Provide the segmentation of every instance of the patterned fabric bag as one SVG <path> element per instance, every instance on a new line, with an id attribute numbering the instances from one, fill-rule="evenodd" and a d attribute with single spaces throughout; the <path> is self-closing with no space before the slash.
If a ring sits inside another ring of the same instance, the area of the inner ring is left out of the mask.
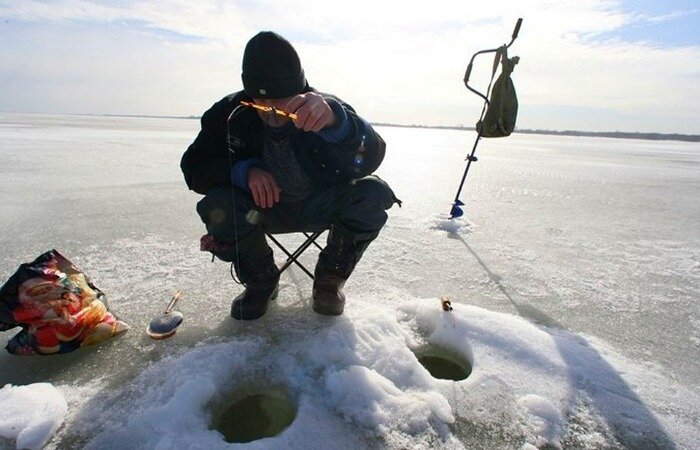
<path id="1" fill-rule="evenodd" d="M 4 285 L 0 289 L 0 331 L 5 331 L 18 326 L 23 329 L 12 338 L 6 348 L 11 354 L 22 355 L 65 353 L 75 350 L 81 346 L 99 343 L 129 329 L 127 324 L 117 319 L 109 312 L 104 293 L 92 284 L 86 276 L 56 250 L 52 250 L 43 254 L 31 263 L 22 264 Z"/>

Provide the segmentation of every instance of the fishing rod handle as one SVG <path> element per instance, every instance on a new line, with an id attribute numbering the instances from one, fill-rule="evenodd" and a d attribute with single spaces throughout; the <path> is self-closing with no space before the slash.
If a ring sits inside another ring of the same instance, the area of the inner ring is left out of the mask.
<path id="1" fill-rule="evenodd" d="M 181 291 L 179 289 L 173 296 L 165 311 L 164 310 L 164 314 L 169 314 L 172 310 L 175 305 L 178 301 L 181 295 Z"/>

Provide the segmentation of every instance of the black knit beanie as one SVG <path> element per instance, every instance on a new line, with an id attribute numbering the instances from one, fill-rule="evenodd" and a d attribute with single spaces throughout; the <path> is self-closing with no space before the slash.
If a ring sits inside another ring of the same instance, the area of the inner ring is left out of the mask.
<path id="1" fill-rule="evenodd" d="M 302 92 L 308 85 L 298 56 L 292 45 L 280 35 L 269 31 L 259 33 L 248 42 L 245 49 L 242 66 L 242 79 L 245 92 L 253 98 L 268 98 L 272 99 L 288 97 Z"/>

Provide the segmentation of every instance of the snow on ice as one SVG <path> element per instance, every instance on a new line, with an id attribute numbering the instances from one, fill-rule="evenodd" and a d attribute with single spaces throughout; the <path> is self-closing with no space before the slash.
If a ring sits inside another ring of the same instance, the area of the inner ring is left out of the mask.
<path id="1" fill-rule="evenodd" d="M 17 449 L 40 449 L 44 445 L 63 422 L 68 412 L 68 405 L 61 391 L 48 383 L 37 383 L 25 386 L 19 386 L 5 385 L 0 391 L 0 436 L 9 439 L 15 440 Z"/>
<path id="2" fill-rule="evenodd" d="M 260 325 L 261 334 L 251 328 L 233 338 L 218 338 L 150 364 L 130 383 L 91 397 L 85 387 L 87 401 L 79 403 L 69 431 L 80 436 L 95 436 L 85 440 L 86 448 L 168 448 L 176 443 L 179 448 L 225 448 L 229 446 L 211 425 L 213 408 L 233 392 L 274 386 L 283 388 L 298 407 L 297 418 L 281 435 L 251 443 L 251 448 L 435 448 L 469 448 L 474 437 L 506 447 L 523 444 L 588 447 L 591 443 L 612 444 L 633 441 L 650 447 L 671 448 L 666 431 L 629 384 L 646 376 L 644 370 L 579 336 L 538 326 L 523 319 L 457 303 L 452 313 L 441 310 L 438 299 L 408 298 L 397 293 L 395 312 L 383 306 L 373 306 L 379 299 L 365 298 L 345 316 L 335 319 L 294 316 L 295 328 L 277 328 L 287 306 L 277 305 Z M 442 348 L 469 360 L 473 369 L 470 377 L 461 382 L 433 379 L 413 354 L 426 346 Z M 650 387 L 675 401 L 678 408 L 692 406 L 680 400 L 691 392 L 670 392 L 661 384 Z M 618 371 L 628 373 L 624 380 Z"/>

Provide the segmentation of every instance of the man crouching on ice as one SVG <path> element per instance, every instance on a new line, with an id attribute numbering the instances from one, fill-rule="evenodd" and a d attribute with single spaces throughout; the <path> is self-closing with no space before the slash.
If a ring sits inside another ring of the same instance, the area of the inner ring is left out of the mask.
<path id="1" fill-rule="evenodd" d="M 231 308 L 231 316 L 239 320 L 254 320 L 265 314 L 269 301 L 277 296 L 280 274 L 264 234 L 329 230 L 327 245 L 319 255 L 313 287 L 313 310 L 322 315 L 339 315 L 343 313 L 345 298 L 342 288 L 365 250 L 387 221 L 386 211 L 397 201 L 388 184 L 372 174 L 379 166 L 385 154 L 385 142 L 351 107 L 332 95 L 319 93 L 308 85 L 296 51 L 288 41 L 273 32 L 260 32 L 246 44 L 242 66 L 243 90 L 225 97 L 205 112 L 201 120 L 201 131 L 182 157 L 181 166 L 188 188 L 206 196 L 197 204 L 197 210 L 208 231 L 201 245 L 223 261 L 232 262 L 245 291 L 236 297 Z M 241 105 L 243 101 L 270 108 L 266 111 Z"/>

